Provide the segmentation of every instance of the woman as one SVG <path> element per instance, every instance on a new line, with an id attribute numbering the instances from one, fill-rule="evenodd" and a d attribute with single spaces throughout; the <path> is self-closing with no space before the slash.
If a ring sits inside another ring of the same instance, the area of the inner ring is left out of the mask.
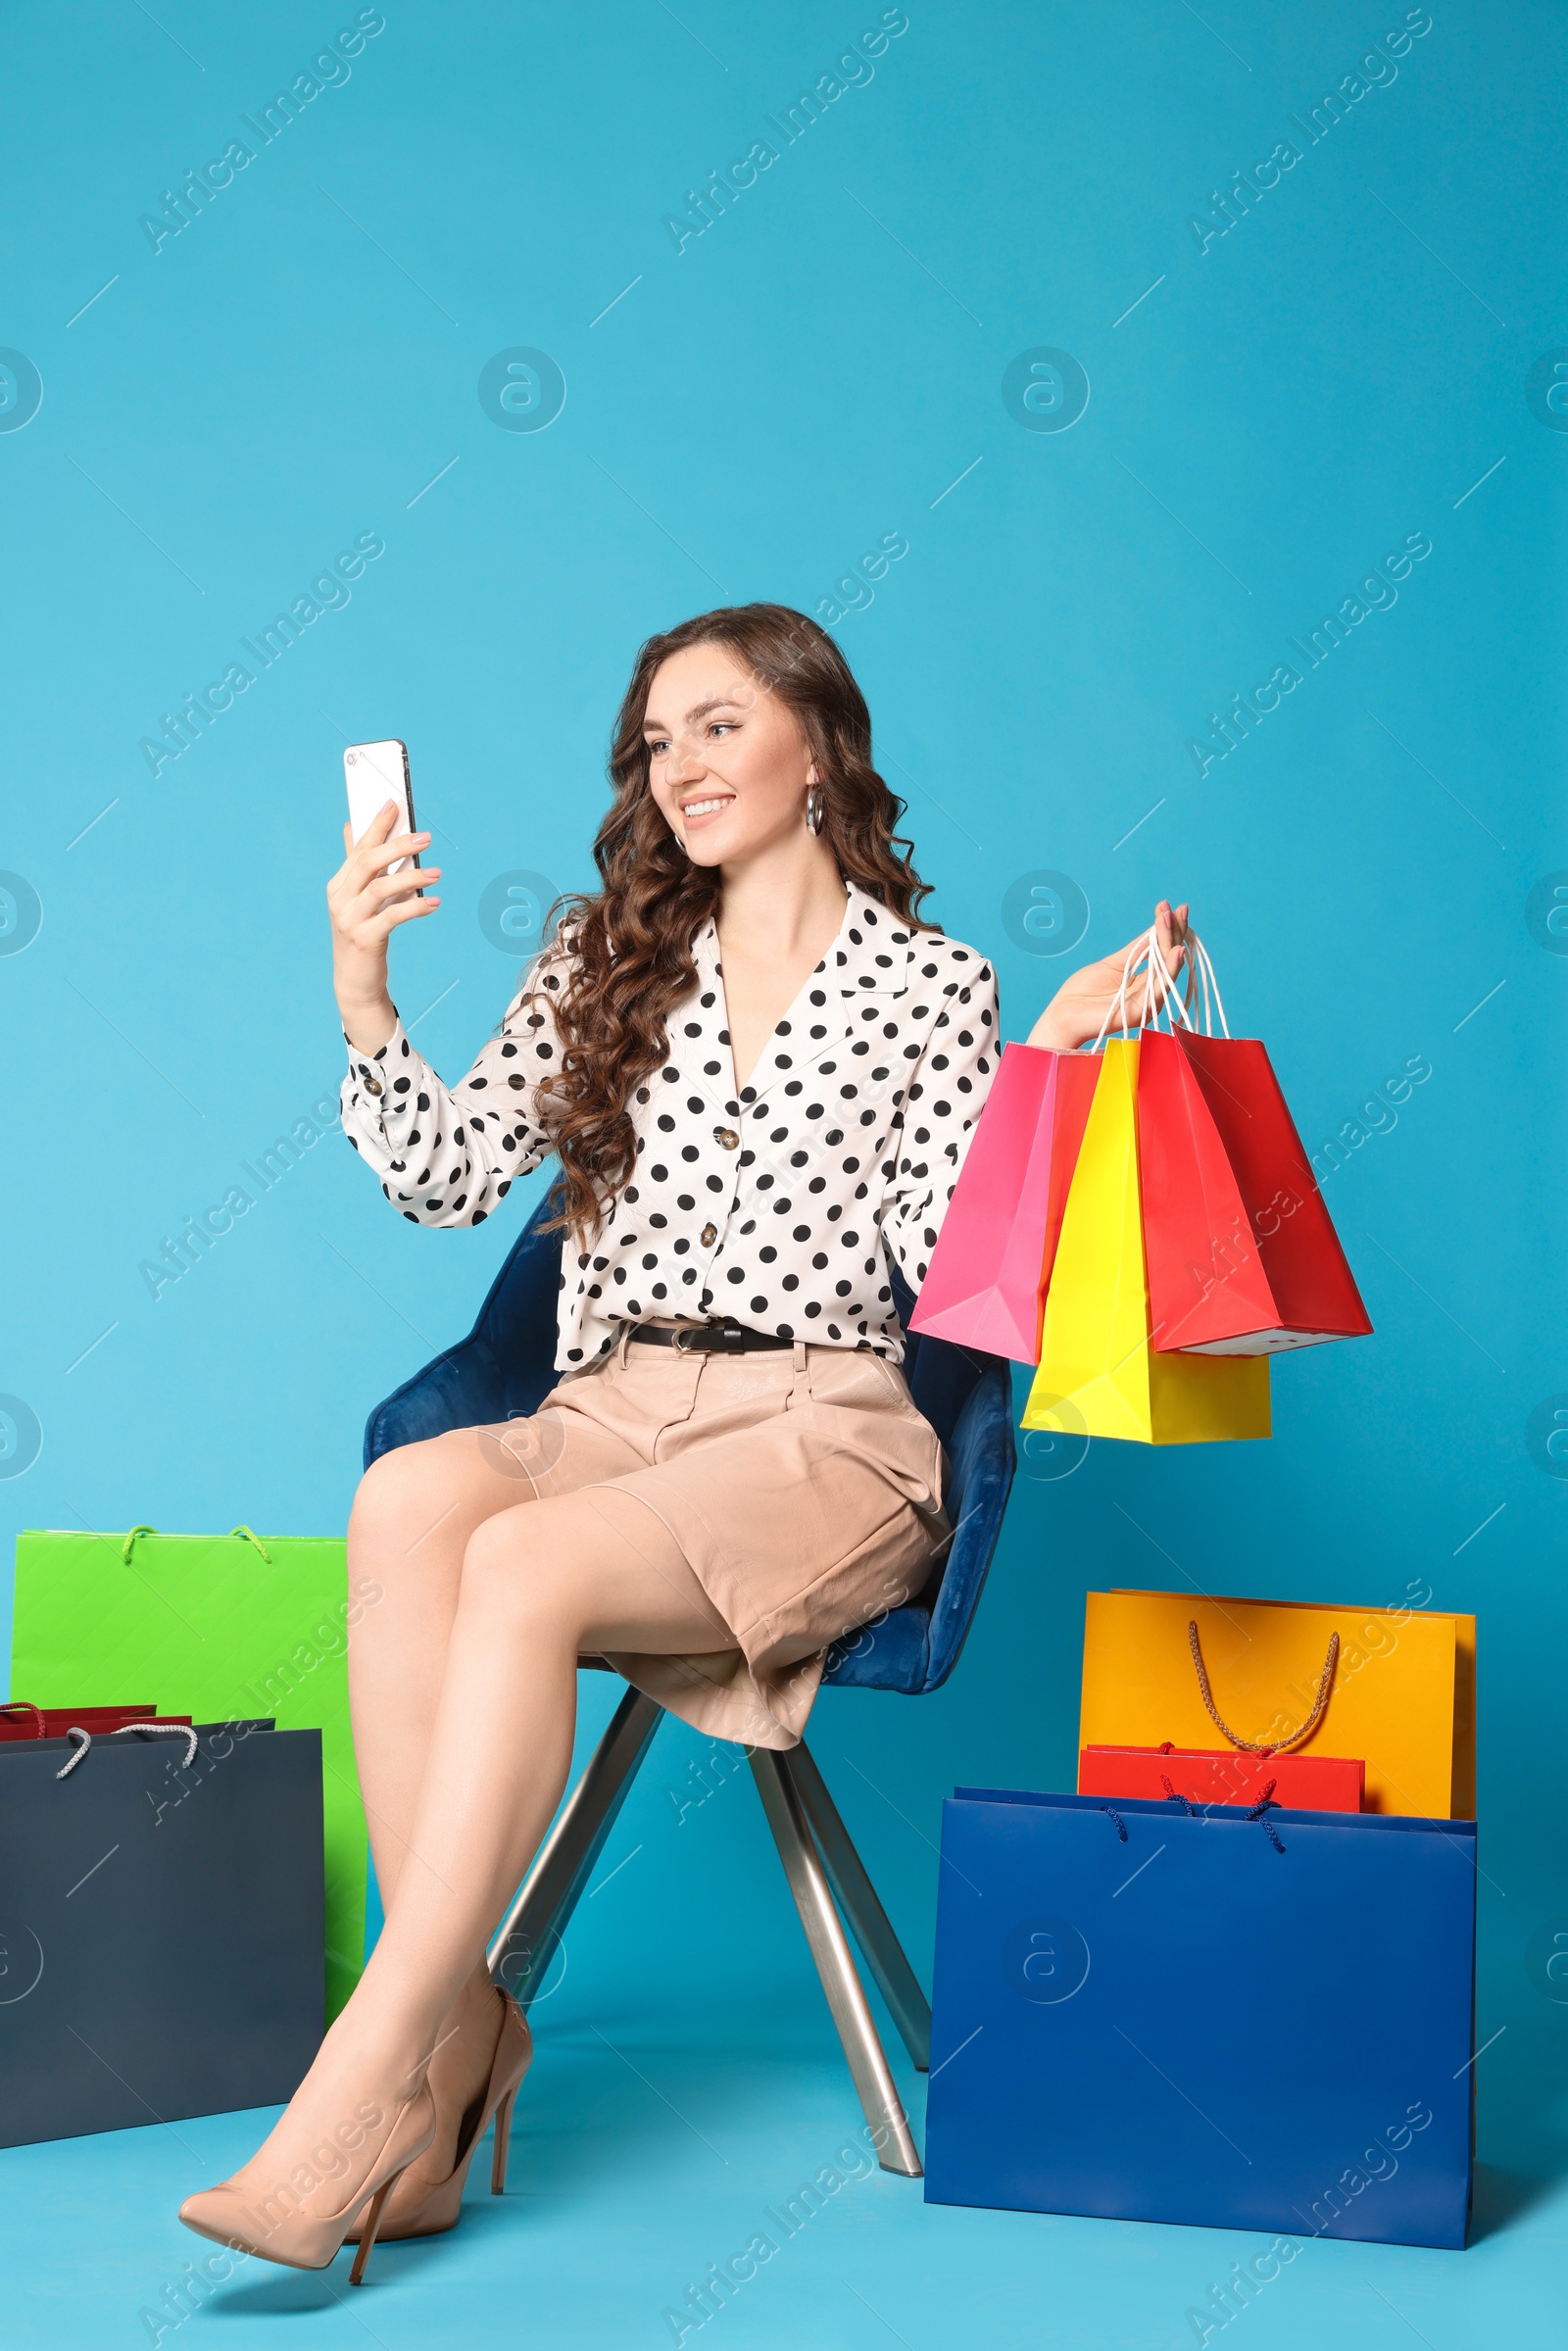
<path id="1" fill-rule="evenodd" d="M 356 1747 L 386 1923 L 362 1980 L 270 2138 L 232 2181 L 188 2198 L 180 2214 L 197 2231 L 291 2266 L 324 2267 L 348 2235 L 411 2236 L 454 2225 L 471 2153 L 493 2116 L 502 2177 L 513 2097 L 531 2051 L 521 2012 L 487 1978 L 483 1948 L 555 1813 L 570 1763 L 578 1658 L 596 1654 L 704 1732 L 781 1748 L 799 1740 L 832 1639 L 924 1588 L 947 1541 L 940 1442 L 909 1399 L 887 1251 L 917 1291 L 1000 1052 L 995 979 L 983 956 L 919 922 L 922 884 L 894 829 L 904 808 L 872 767 L 869 714 L 837 644 L 802 614 L 761 604 L 705 614 L 643 646 L 618 717 L 610 764 L 615 799 L 594 845 L 603 890 L 575 900 L 466 1081 L 448 1090 L 409 1042 L 387 991 L 387 938 L 440 904 L 388 869 L 430 839 L 393 833 L 390 804 L 329 884 L 335 989 L 351 1058 L 343 1125 L 394 1206 L 421 1225 L 475 1225 L 552 1150 L 565 1189 L 558 1384 L 532 1418 L 400 1447 L 364 1478 L 350 1522 L 350 1569 L 385 1593 L 356 1627 L 349 1660 Z M 1036 1023 L 1029 1042 L 1068 1050 L 1097 1035 L 1137 944 L 1070 977 Z M 1153 992 L 1181 967 L 1187 908 L 1160 904 Z"/>

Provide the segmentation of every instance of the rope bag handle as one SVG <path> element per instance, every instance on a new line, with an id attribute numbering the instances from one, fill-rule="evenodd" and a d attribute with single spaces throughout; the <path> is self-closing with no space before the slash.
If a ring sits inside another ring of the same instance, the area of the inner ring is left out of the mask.
<path id="1" fill-rule="evenodd" d="M 122 1544 L 122 1557 L 124 1564 L 131 1564 L 134 1543 L 139 1536 L 158 1534 L 159 1530 L 149 1524 L 139 1524 L 129 1530 Z M 242 1524 L 228 1530 L 230 1538 L 239 1537 L 249 1542 L 266 1564 L 271 1565 L 271 1555 L 250 1528 Z"/>
<path id="2" fill-rule="evenodd" d="M 1197 1622 L 1190 1620 L 1188 1629 L 1190 1648 L 1204 1707 L 1217 1728 L 1233 1747 L 1265 1757 L 1292 1752 L 1311 1736 L 1323 1717 L 1332 1690 L 1340 1648 L 1340 1637 L 1336 1630 L 1331 1635 L 1312 1711 L 1304 1726 L 1291 1739 L 1274 1744 L 1250 1740 L 1235 1733 L 1222 1718 L 1214 1702 L 1201 1651 Z"/>
<path id="3" fill-rule="evenodd" d="M 1173 1033 L 1179 1020 L 1186 1027 L 1193 1027 L 1192 1009 L 1196 983 L 1195 934 L 1183 946 L 1181 971 L 1185 971 L 1185 996 L 1178 984 L 1180 975 L 1165 974 L 1160 960 L 1160 979 L 1156 983 L 1154 966 L 1159 957 L 1157 926 L 1152 926 L 1128 953 L 1123 965 L 1121 981 L 1090 1052 L 1099 1053 L 1110 1033 L 1131 1034 L 1134 1029 L 1131 998 L 1141 991 L 1143 1002 L 1136 1027 L 1138 1035 L 1151 1024 L 1157 1029 L 1161 1012 L 1167 1013 Z M 1156 984 L 1161 991 L 1156 1001 Z"/>
<path id="4" fill-rule="evenodd" d="M 122 1725 L 116 1731 L 102 1735 L 112 1739 L 142 1733 L 185 1738 L 187 1745 L 181 1768 L 190 1769 L 198 1750 L 198 1739 L 194 1728 L 185 1725 L 155 1722 Z M 79 1727 L 71 1727 L 67 1733 L 67 1739 L 76 1743 L 68 1761 L 54 1776 L 59 1781 L 70 1775 L 81 1761 L 93 1744 L 93 1735 Z"/>

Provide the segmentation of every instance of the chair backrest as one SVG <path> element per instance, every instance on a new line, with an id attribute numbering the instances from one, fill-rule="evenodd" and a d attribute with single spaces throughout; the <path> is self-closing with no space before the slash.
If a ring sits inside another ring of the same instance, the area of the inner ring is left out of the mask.
<path id="1" fill-rule="evenodd" d="M 493 1282 L 470 1333 L 431 1360 L 371 1411 L 365 1430 L 365 1467 L 388 1450 L 459 1428 L 498 1422 L 531 1413 L 558 1379 L 555 1363 L 563 1232 L 542 1229 L 559 1208 L 559 1193 L 554 1187 L 535 1209 Z"/>
<path id="2" fill-rule="evenodd" d="M 905 1374 L 915 1404 L 941 1437 L 950 1464 L 945 1501 L 956 1535 L 928 1591 L 830 1649 L 824 1680 L 834 1685 L 895 1689 L 913 1695 L 937 1688 L 953 1669 L 968 1632 L 997 1542 L 1014 1468 L 1010 1368 L 1004 1360 L 906 1330 L 914 1298 L 895 1263 L 890 1271 L 895 1304 L 906 1331 Z M 558 1380 L 555 1362 L 564 1232 L 543 1229 L 560 1208 L 560 1192 L 554 1186 L 536 1208 L 494 1281 L 469 1335 L 436 1356 L 370 1412 L 365 1434 L 365 1466 L 389 1449 L 461 1428 L 530 1414 Z"/>

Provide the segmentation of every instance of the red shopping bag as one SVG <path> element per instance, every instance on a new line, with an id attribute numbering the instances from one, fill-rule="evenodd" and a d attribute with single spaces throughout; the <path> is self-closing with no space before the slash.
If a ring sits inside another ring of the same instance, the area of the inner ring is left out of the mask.
<path id="1" fill-rule="evenodd" d="M 1152 1347 L 1162 1352 L 1255 1355 L 1371 1333 L 1371 1324 L 1262 1043 L 1177 1026 L 1172 1035 L 1145 1032 L 1140 1055 L 1137 1120 Z"/>
<path id="2" fill-rule="evenodd" d="M 157 1716 L 157 1707 L 151 1704 L 67 1708 L 39 1708 L 28 1701 L 18 1699 L 0 1702 L 0 1740 L 57 1739 L 65 1736 L 70 1727 L 81 1728 L 93 1734 L 108 1734 L 134 1724 L 152 1722 Z M 183 1723 L 189 1718 L 163 1718 Z"/>
<path id="3" fill-rule="evenodd" d="M 1099 1073 L 1099 1057 L 1057 1053 L 1009 1042 L 1005 1047 L 946 1213 L 909 1329 L 1031 1364 L 1039 1361 L 1042 1315 L 1065 1204 Z"/>
<path id="4" fill-rule="evenodd" d="M 1158 1799 L 1173 1792 L 1197 1804 L 1254 1806 L 1271 1787 L 1273 1802 L 1293 1809 L 1354 1812 L 1364 1810 L 1364 1763 L 1360 1760 L 1299 1754 L 1263 1755 L 1236 1750 L 1219 1751 L 1090 1744 L 1080 1751 L 1078 1793 Z"/>

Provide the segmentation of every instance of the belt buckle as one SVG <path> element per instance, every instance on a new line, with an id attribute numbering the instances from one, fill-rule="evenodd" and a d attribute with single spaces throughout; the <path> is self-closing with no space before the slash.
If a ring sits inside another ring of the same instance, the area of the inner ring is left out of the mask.
<path id="1" fill-rule="evenodd" d="M 685 1353 L 693 1351 L 689 1344 L 690 1330 L 684 1326 L 672 1333 L 670 1344 L 673 1351 Z"/>

